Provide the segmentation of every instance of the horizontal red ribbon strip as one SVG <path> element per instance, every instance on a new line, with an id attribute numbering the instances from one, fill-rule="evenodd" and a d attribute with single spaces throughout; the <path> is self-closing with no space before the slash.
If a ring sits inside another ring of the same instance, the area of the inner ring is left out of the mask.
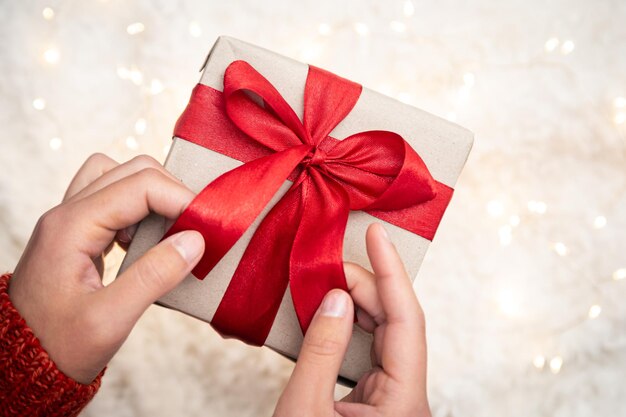
<path id="1" fill-rule="evenodd" d="M 162 238 L 191 228 L 203 234 L 206 246 L 204 256 L 191 273 L 202 280 L 246 231 L 287 179 L 293 180 L 292 186 L 260 223 L 245 251 L 211 322 L 217 330 L 255 345 L 262 345 L 268 335 L 288 284 L 301 328 L 305 332 L 324 295 L 333 288 L 347 289 L 342 262 L 342 247 L 349 210 L 360 210 L 428 239 L 432 239 L 452 194 L 451 188 L 433 179 L 421 158 L 400 135 L 386 131 L 359 132 L 340 141 L 328 135 L 350 112 L 360 96 L 362 86 L 310 65 L 305 87 L 303 122 L 269 82 L 245 61 L 235 61 L 226 68 L 223 93 L 200 83 L 195 87 L 188 105 L 176 124 L 174 135 L 245 163 L 220 176 L 201 191 Z"/>

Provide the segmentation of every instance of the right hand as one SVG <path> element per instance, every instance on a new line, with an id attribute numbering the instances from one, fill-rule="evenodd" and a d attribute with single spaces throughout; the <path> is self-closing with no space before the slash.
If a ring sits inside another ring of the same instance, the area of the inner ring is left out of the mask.
<path id="1" fill-rule="evenodd" d="M 308 330 L 294 371 L 276 407 L 274 417 L 306 416 L 311 417 L 427 417 L 431 415 L 426 392 L 426 348 L 424 316 L 398 253 L 380 224 L 373 224 L 368 229 L 366 237 L 367 249 L 374 274 L 357 265 L 345 263 L 346 277 L 351 297 L 343 290 L 333 290 L 326 295 Z M 372 369 L 361 378 L 353 391 L 340 401 L 335 402 L 333 396 L 336 379 L 352 333 L 354 308 L 352 298 L 360 308 L 357 313 L 359 325 L 375 335 L 372 350 Z"/>

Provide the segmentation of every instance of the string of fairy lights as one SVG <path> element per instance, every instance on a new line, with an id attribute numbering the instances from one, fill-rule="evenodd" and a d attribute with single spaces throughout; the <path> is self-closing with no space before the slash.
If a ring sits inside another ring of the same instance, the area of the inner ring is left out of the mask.
<path id="1" fill-rule="evenodd" d="M 502 199 L 492 199 L 486 203 L 486 214 L 501 223 L 495 235 L 502 247 L 512 245 L 516 229 L 522 225 L 525 216 L 541 217 L 549 211 L 548 203 L 540 200 L 528 200 L 525 209 L 510 213 Z M 371 34 L 371 27 L 362 21 L 331 24 L 327 22 L 318 23 L 316 36 L 320 38 L 301 49 L 300 59 L 310 62 L 322 54 L 324 47 L 323 40 L 340 31 L 353 31 L 355 36 L 365 38 Z M 167 86 L 158 78 L 147 78 L 137 65 L 119 65 L 113 69 L 121 80 L 127 81 L 138 87 L 146 96 L 155 96 L 166 90 Z M 529 365 L 540 371 L 548 370 L 555 374 L 559 373 L 565 360 L 558 353 L 548 354 L 540 352 L 529 356 Z M 457 107 L 449 111 L 446 116 L 451 121 L 457 120 L 459 110 L 470 98 L 477 76 L 474 72 L 464 72 L 457 95 Z M 410 0 L 403 0 L 402 5 L 402 17 L 387 23 L 390 31 L 406 35 L 410 32 L 408 21 L 415 13 L 414 3 Z M 122 139 L 122 145 L 133 151 L 139 149 L 141 136 L 145 134 L 149 123 L 144 115 L 136 119 L 131 132 Z M 520 302 L 514 290 L 503 290 L 497 296 L 497 303 L 504 316 L 516 316 L 520 308 Z M 573 53 L 576 47 L 574 40 L 552 36 L 543 44 L 544 53 L 567 55 Z M 610 110 L 612 122 L 617 126 L 626 124 L 626 97 L 618 96 L 611 99 Z M 566 330 L 590 320 L 597 320 L 602 314 L 602 304 L 599 302 L 589 305 L 585 317 L 578 319 L 570 326 L 566 326 Z M 62 60 L 62 51 L 53 44 L 43 51 L 42 58 L 47 65 L 59 65 Z M 395 91 L 387 84 L 382 84 L 376 87 L 383 93 L 394 96 L 403 102 L 412 103 L 413 99 L 409 92 Z M 561 257 L 566 257 L 571 253 L 565 241 L 554 241 L 548 249 Z M 146 29 L 146 25 L 140 21 L 129 23 L 125 30 L 130 37 L 139 37 Z M 610 221 L 605 214 L 598 214 L 591 222 L 590 227 L 597 230 L 607 227 Z M 626 266 L 617 268 L 605 281 L 612 282 L 626 280 Z M 189 35 L 196 38 L 203 34 L 201 23 L 191 20 L 188 24 Z M 45 97 L 34 97 L 31 106 L 37 111 L 46 111 L 47 105 Z M 49 146 L 52 151 L 60 151 L 64 145 L 61 137 L 55 136 L 49 139 Z M 55 20 L 56 12 L 52 7 L 45 7 L 41 12 L 44 20 L 51 22 Z M 164 156 L 168 152 L 169 144 L 162 149 Z"/>

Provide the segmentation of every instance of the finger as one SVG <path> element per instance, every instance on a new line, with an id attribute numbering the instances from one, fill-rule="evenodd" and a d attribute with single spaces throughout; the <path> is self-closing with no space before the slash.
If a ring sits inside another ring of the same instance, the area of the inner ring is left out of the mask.
<path id="1" fill-rule="evenodd" d="M 381 417 L 381 412 L 374 407 L 370 405 L 358 403 L 342 402 L 335 402 L 335 411 L 342 417 Z"/>
<path id="2" fill-rule="evenodd" d="M 276 415 L 300 415 L 302 410 L 306 410 L 312 415 L 316 415 L 315 410 L 321 415 L 332 415 L 333 409 L 333 395 L 337 377 L 352 333 L 353 304 L 349 295 L 344 291 L 336 289 L 329 292 L 325 297 L 320 307 L 316 313 L 307 331 L 295 368 L 278 404 Z"/>
<path id="3" fill-rule="evenodd" d="M 365 401 L 366 393 L 366 386 L 371 385 L 374 379 L 373 375 L 376 373 L 381 371 L 381 368 L 373 367 L 360 378 L 357 383 L 355 387 L 345 396 L 339 401 L 344 402 L 351 402 L 362 403 Z M 369 386 L 368 394 L 372 393 L 371 386 Z"/>
<path id="4" fill-rule="evenodd" d="M 67 229 L 72 228 L 76 234 L 80 234 L 81 249 L 92 257 L 102 252 L 108 245 L 119 230 L 139 222 L 152 211 L 171 219 L 177 218 L 195 196 L 193 192 L 181 183 L 168 177 L 156 169 L 148 168 L 117 181 L 82 199 L 66 204 L 64 210 L 67 217 Z"/>
<path id="5" fill-rule="evenodd" d="M 135 234 L 138 227 L 137 223 L 118 231 L 115 236 L 115 240 L 119 245 L 121 247 L 125 250 L 127 250 Z M 109 252 L 104 252 L 107 253 Z"/>
<path id="6" fill-rule="evenodd" d="M 155 159 L 147 155 L 139 155 L 124 163 L 119 164 L 91 181 L 84 187 L 74 194 L 71 200 L 80 199 L 92 194 L 104 188 L 109 185 L 144 169 L 151 168 L 159 171 L 174 180 L 179 181 Z M 107 158 L 104 154 L 95 154 L 90 158 L 101 159 L 96 155 L 102 155 Z"/>
<path id="7" fill-rule="evenodd" d="M 114 240 L 110 242 L 108 246 L 104 249 L 103 255 L 105 256 L 115 247 L 114 243 L 116 243 L 125 251 L 127 251 L 129 247 L 133 237 L 138 227 L 138 224 L 134 224 L 121 230 L 118 230 L 115 235 Z"/>
<path id="8" fill-rule="evenodd" d="M 100 153 L 95 153 L 88 158 L 79 169 L 71 181 L 67 189 L 63 198 L 63 202 L 67 201 L 70 199 L 80 191 L 107 172 L 119 165 L 116 161 L 104 154 Z"/>
<path id="9" fill-rule="evenodd" d="M 93 262 L 100 277 L 103 277 L 104 271 L 104 262 L 103 255 L 98 255 L 100 256 L 96 256 L 93 260 Z"/>
<path id="10" fill-rule="evenodd" d="M 417 299 L 400 257 L 381 224 L 371 224 L 367 231 L 366 238 L 367 251 L 376 277 L 378 292 L 385 313 L 386 319 L 382 341 L 382 352 L 376 352 L 381 354 L 382 367 L 389 375 L 403 381 L 416 379 L 425 379 L 426 354 L 425 331 L 423 313 Z"/>
<path id="11" fill-rule="evenodd" d="M 138 227 L 138 224 L 134 224 L 132 225 L 127 227 L 117 232 L 116 237 L 117 238 L 119 242 L 126 243 L 130 243 Z"/>
<path id="12" fill-rule="evenodd" d="M 110 318 L 111 323 L 115 323 L 121 328 L 129 331 L 144 311 L 155 301 L 170 291 L 186 277 L 197 263 L 204 251 L 204 240 L 201 234 L 196 231 L 189 230 L 174 234 L 153 247 L 132 264 L 111 284 L 95 293 L 95 303 L 106 307 L 107 314 Z"/>
<path id="13" fill-rule="evenodd" d="M 344 271 L 349 292 L 355 303 L 359 308 L 357 310 L 357 317 L 360 324 L 371 324 L 372 318 L 375 325 L 381 325 L 385 320 L 385 315 L 383 307 L 379 297 L 374 274 L 357 264 L 350 262 L 344 262 Z M 364 323 L 360 323 L 362 319 Z"/>
<path id="14" fill-rule="evenodd" d="M 357 325 L 367 332 L 369 333 L 373 333 L 377 326 L 376 322 L 371 315 L 361 308 L 355 306 L 356 312 L 357 321 Z"/>
<path id="15" fill-rule="evenodd" d="M 94 193 L 111 184 L 123 178 L 147 168 L 155 168 L 174 180 L 178 180 L 155 159 L 147 155 L 139 155 L 120 165 L 104 154 L 96 153 L 89 157 L 75 178 L 74 185 L 70 184 L 71 193 L 69 189 L 63 201 L 71 201 L 83 198 Z M 137 228 L 137 223 L 118 232 L 115 238 L 122 248 L 126 249 L 131 240 Z M 105 255 L 109 252 L 105 249 Z"/>

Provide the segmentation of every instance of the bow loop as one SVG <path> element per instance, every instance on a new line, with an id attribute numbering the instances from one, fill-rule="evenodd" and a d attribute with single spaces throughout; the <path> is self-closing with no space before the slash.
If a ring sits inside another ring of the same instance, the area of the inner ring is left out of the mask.
<path id="1" fill-rule="evenodd" d="M 361 94 L 362 86 L 351 81 L 337 76 L 320 68 L 309 66 L 304 95 L 304 113 L 303 117 L 305 129 L 310 133 L 314 145 L 320 144 L 331 132 L 351 111 Z"/>
<path id="2" fill-rule="evenodd" d="M 304 144 L 313 144 L 310 136 L 301 121 L 288 103 L 270 82 L 245 61 L 235 61 L 227 67 L 224 77 L 224 95 L 226 112 L 231 120 L 243 131 L 255 140 L 276 151 L 281 151 L 293 146 Z"/>
<path id="3" fill-rule="evenodd" d="M 409 207 L 432 199 L 436 196 L 434 180 L 417 154 L 410 154 L 411 150 L 402 137 L 394 133 L 385 131 L 369 131 L 356 134 L 338 142 L 328 151 L 325 168 L 328 175 L 342 184 L 349 197 L 351 210 L 372 209 L 391 210 Z M 401 186 L 393 186 L 398 177 L 403 177 Z"/>

